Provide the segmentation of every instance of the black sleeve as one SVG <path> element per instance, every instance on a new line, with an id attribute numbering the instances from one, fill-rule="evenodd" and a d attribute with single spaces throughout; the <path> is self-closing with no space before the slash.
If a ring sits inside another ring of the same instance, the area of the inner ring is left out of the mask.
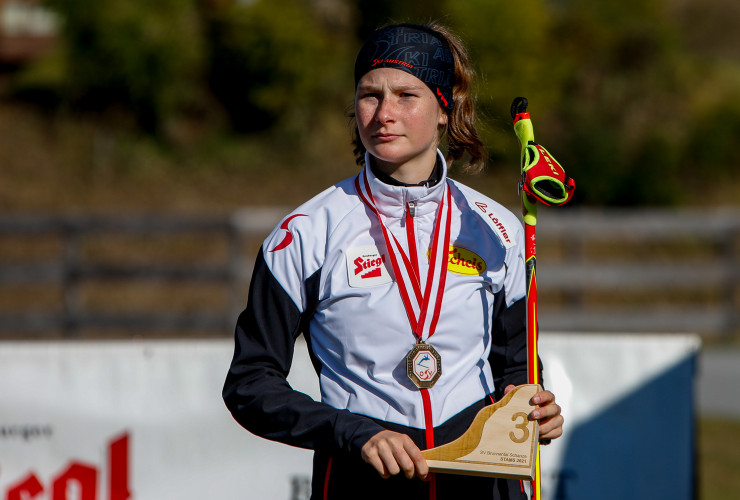
<path id="1" fill-rule="evenodd" d="M 286 380 L 293 358 L 295 340 L 301 332 L 301 327 L 308 324 L 307 317 L 314 311 L 311 306 L 302 314 L 269 270 L 261 250 L 252 276 L 247 307 L 237 319 L 234 356 L 223 389 L 224 402 L 238 423 L 251 432 L 262 437 L 298 447 L 332 452 L 341 451 L 356 454 L 370 437 L 384 429 L 367 418 L 334 408 L 293 389 Z M 306 282 L 317 290 L 319 272 Z"/>
<path id="2" fill-rule="evenodd" d="M 489 358 L 495 385 L 495 399 L 499 401 L 503 396 L 505 387 L 511 384 L 518 385 L 527 384 L 527 342 L 526 319 L 526 298 L 521 299 L 506 307 L 505 291 L 500 291 L 495 298 L 492 325 L 492 346 Z M 538 357 L 541 386 L 542 384 L 542 363 Z"/>

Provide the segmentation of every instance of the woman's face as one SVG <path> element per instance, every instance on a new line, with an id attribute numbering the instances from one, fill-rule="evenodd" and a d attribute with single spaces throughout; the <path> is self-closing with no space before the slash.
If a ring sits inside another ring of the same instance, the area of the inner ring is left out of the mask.
<path id="1" fill-rule="evenodd" d="M 356 89 L 355 108 L 356 119 L 361 140 L 368 152 L 378 160 L 378 166 L 387 173 L 392 174 L 400 168 L 407 172 L 417 172 L 421 175 L 429 175 L 436 160 L 436 150 L 439 138 L 439 126 L 447 123 L 447 116 L 429 87 L 417 78 L 401 70 L 390 68 L 379 68 L 366 73 L 360 80 Z"/>

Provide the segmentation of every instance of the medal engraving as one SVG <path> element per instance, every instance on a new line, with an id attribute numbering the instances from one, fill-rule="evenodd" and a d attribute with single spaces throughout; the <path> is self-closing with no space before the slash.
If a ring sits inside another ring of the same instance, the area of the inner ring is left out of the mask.
<path id="1" fill-rule="evenodd" d="M 423 388 L 427 389 L 432 387 L 440 377 L 442 372 L 441 365 L 441 358 L 437 351 L 430 345 L 425 343 L 418 343 L 412 349 L 407 356 L 407 374 L 414 384 L 419 388 Z"/>

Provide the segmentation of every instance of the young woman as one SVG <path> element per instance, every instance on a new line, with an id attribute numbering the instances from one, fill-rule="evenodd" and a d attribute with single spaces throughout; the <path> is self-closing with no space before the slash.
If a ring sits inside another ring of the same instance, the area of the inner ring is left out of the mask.
<path id="1" fill-rule="evenodd" d="M 486 154 L 477 135 L 471 87 L 472 70 L 463 45 L 442 26 L 401 24 L 385 27 L 372 34 L 359 53 L 355 66 L 355 150 L 362 172 L 329 188 L 291 213 L 264 242 L 254 270 L 247 307 L 237 320 L 235 352 L 222 395 L 237 422 L 259 436 L 315 450 L 312 499 L 374 498 L 438 499 L 457 498 L 526 498 L 520 482 L 430 473 L 420 450 L 450 442 L 465 431 L 478 411 L 518 384 L 526 383 L 525 274 L 521 223 L 513 214 L 492 200 L 447 177 L 447 162 L 468 158 L 468 170 L 481 169 Z M 321 387 L 321 403 L 293 390 L 286 381 L 296 338 L 303 332 Z M 553 394 L 545 390 L 534 396 L 531 417 L 540 422 L 540 437 L 544 442 L 561 435 L 563 420 Z M 444 137 L 447 143 L 447 160 L 437 148 Z"/>

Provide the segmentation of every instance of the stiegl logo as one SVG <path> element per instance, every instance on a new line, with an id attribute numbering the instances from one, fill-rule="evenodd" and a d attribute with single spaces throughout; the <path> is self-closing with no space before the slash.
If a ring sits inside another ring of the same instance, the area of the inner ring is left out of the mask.
<path id="1" fill-rule="evenodd" d="M 359 257 L 354 260 L 355 267 L 354 274 L 356 275 L 360 275 L 360 279 L 366 279 L 376 277 L 380 277 L 382 272 L 382 267 L 385 262 L 385 255 L 369 258 Z"/>
<path id="2" fill-rule="evenodd" d="M 44 498 L 51 500 L 68 500 L 68 491 L 76 490 L 77 494 L 74 498 L 81 500 L 127 500 L 131 498 L 131 493 L 129 485 L 129 436 L 127 432 L 107 442 L 107 460 L 108 496 L 104 498 L 98 491 L 100 471 L 97 466 L 72 459 L 67 464 L 63 465 L 58 473 L 53 476 L 49 484 L 45 487 L 34 471 L 29 472 L 8 486 L 5 497 L 6 500 L 28 500 Z"/>
<path id="3" fill-rule="evenodd" d="M 386 264 L 386 253 L 373 246 L 348 248 L 346 252 L 349 285 L 354 288 L 375 286 L 390 283 L 392 280 Z"/>

